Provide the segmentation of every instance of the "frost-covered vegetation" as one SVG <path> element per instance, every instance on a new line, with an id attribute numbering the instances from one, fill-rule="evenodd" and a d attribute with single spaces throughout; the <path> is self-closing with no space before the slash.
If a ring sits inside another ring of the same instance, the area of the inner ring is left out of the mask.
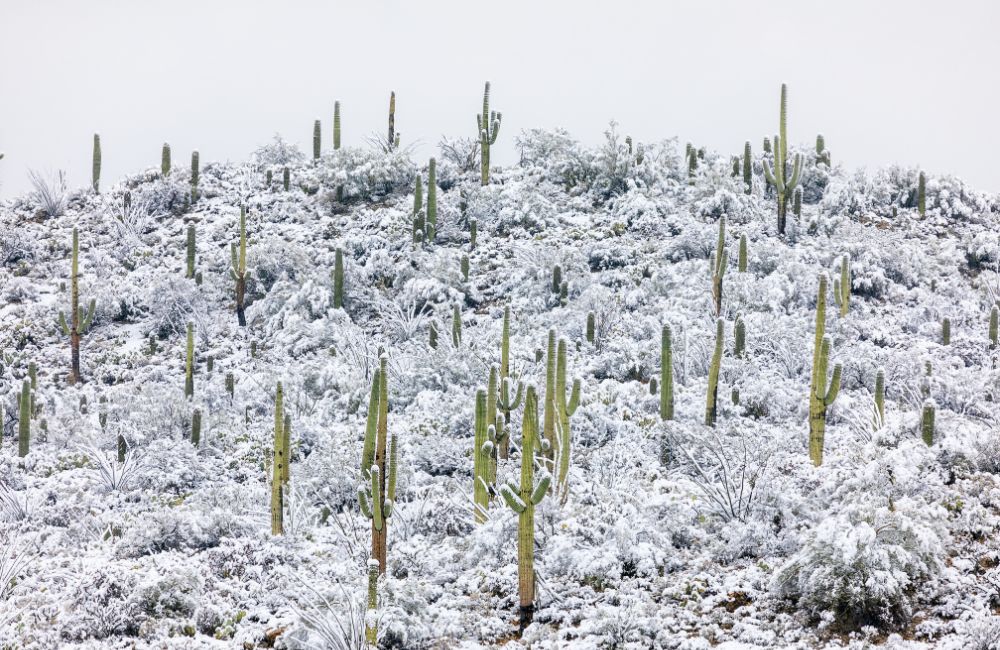
<path id="1" fill-rule="evenodd" d="M 799 148 L 786 123 L 784 89 L 778 135 L 731 157 L 673 141 L 635 143 L 611 125 L 600 148 L 584 147 L 563 130 L 505 133 L 485 98 L 476 138 L 442 141 L 437 161 L 415 162 L 396 132 L 393 100 L 388 131 L 365 148 L 342 147 L 339 102 L 332 137 L 315 124 L 312 157 L 277 137 L 245 163 L 176 165 L 166 144 L 158 165 L 116 183 L 100 183 L 101 142 L 95 137 L 92 183 L 76 191 L 38 177 L 35 193 L 0 204 L 0 352 L 3 428 L 0 444 L 0 648 L 355 648 L 376 639 L 382 647 L 774 648 L 791 647 L 996 648 L 1000 635 L 1000 379 L 997 325 L 1000 294 L 1000 198 L 915 169 L 844 170 L 821 140 Z M 518 139 L 519 163 L 498 167 L 488 154 L 498 135 Z"/>

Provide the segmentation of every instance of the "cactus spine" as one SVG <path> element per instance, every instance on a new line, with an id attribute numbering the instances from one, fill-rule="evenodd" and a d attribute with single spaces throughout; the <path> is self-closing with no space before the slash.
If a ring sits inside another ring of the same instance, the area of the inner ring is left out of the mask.
<path id="1" fill-rule="evenodd" d="M 921 217 L 925 217 L 926 207 L 926 180 L 924 172 L 922 170 L 919 174 L 918 183 L 917 198 L 918 210 Z"/>
<path id="2" fill-rule="evenodd" d="M 746 234 L 741 234 L 739 242 L 738 257 L 738 272 L 743 273 L 747 271 L 748 245 Z"/>
<path id="3" fill-rule="evenodd" d="M 484 186 L 489 184 L 490 163 L 490 153 L 491 147 L 496 141 L 502 119 L 502 113 L 491 112 L 489 107 L 490 83 L 486 82 L 484 91 L 482 112 L 477 117 L 477 125 L 480 142 L 481 164 L 481 184 Z"/>
<path id="4" fill-rule="evenodd" d="M 334 150 L 339 150 L 341 146 L 341 123 L 340 102 L 335 100 L 333 126 L 333 146 Z"/>
<path id="5" fill-rule="evenodd" d="M 381 354 L 379 370 L 374 375 L 367 420 L 361 467 L 362 482 L 358 489 L 359 505 L 363 514 L 372 521 L 371 558 L 378 563 L 378 572 L 383 575 L 386 570 L 386 549 L 388 526 L 395 500 L 397 465 L 397 437 L 394 433 L 389 440 L 387 432 L 388 394 L 387 354 Z"/>
<path id="6" fill-rule="evenodd" d="M 100 135 L 95 133 L 93 140 L 92 167 L 92 188 L 95 193 L 99 193 L 100 176 L 101 172 L 102 157 Z"/>
<path id="7" fill-rule="evenodd" d="M 672 356 L 672 334 L 670 326 L 665 324 L 662 328 L 661 335 L 660 393 L 660 414 L 661 420 L 672 420 L 674 415 L 674 402 Z"/>
<path id="8" fill-rule="evenodd" d="M 161 176 L 166 177 L 170 174 L 171 168 L 171 151 L 169 143 L 164 143 L 162 148 L 161 157 Z"/>
<path id="9" fill-rule="evenodd" d="M 842 367 L 839 363 L 834 366 L 833 373 L 828 386 L 826 376 L 829 363 L 831 340 L 825 333 L 825 314 L 828 279 L 826 273 L 819 275 L 819 285 L 816 318 L 816 328 L 810 390 L 809 445 L 810 458 L 816 467 L 822 464 L 827 409 L 834 403 L 840 391 Z"/>
<path id="10" fill-rule="evenodd" d="M 271 535 L 283 535 L 283 501 L 284 497 L 283 488 L 283 478 L 284 466 L 287 461 L 286 451 L 284 447 L 283 426 L 284 422 L 283 411 L 283 390 L 280 380 L 276 387 L 274 429 L 271 487 L 271 501 L 270 505 L 271 517 Z"/>
<path id="11" fill-rule="evenodd" d="M 189 322 L 187 326 L 186 349 L 185 382 L 185 397 L 191 399 L 194 394 L 194 328 L 193 323 Z"/>
<path id="12" fill-rule="evenodd" d="M 195 279 L 195 260 L 196 238 L 196 233 L 195 226 L 192 224 L 187 227 L 187 238 L 186 261 L 187 266 L 185 278 L 189 279 Z"/>
<path id="13" fill-rule="evenodd" d="M 1000 324 L 1000 306 L 994 305 L 991 310 L 990 315 L 988 332 L 990 341 L 990 347 L 995 349 L 998 345 L 998 324 Z"/>
<path id="14" fill-rule="evenodd" d="M 19 457 L 24 457 L 29 453 L 30 443 L 31 396 L 30 387 L 30 381 L 24 379 L 22 386 L 19 402 L 18 439 L 18 451 Z"/>
<path id="15" fill-rule="evenodd" d="M 335 265 L 333 273 L 333 305 L 335 309 L 341 309 L 343 306 L 344 292 L 344 267 L 343 252 L 342 248 L 337 248 L 335 255 Z"/>
<path id="16" fill-rule="evenodd" d="M 721 318 L 717 318 L 716 325 L 716 342 L 709 370 L 705 421 L 705 425 L 710 426 L 714 426 L 717 418 L 718 396 L 718 383 L 720 372 L 723 353 L 724 341 L 724 320 Z"/>
<path id="17" fill-rule="evenodd" d="M 319 159 L 321 154 L 321 120 L 317 119 L 314 121 L 313 136 L 313 160 L 315 161 Z"/>
<path id="18" fill-rule="evenodd" d="M 71 372 L 67 380 L 71 385 L 83 380 L 80 370 L 80 345 L 81 337 L 91 328 L 96 306 L 96 300 L 92 298 L 86 311 L 79 306 L 79 268 L 78 264 L 79 252 L 79 242 L 77 230 L 74 226 L 72 237 L 71 272 L 70 282 L 71 291 L 70 319 L 68 323 L 64 312 L 59 313 L 59 324 L 64 334 L 70 338 L 71 350 Z"/>
<path id="19" fill-rule="evenodd" d="M 435 236 L 437 219 L 436 180 L 436 162 L 435 158 L 430 158 L 428 171 L 427 192 L 427 222 L 426 226 L 427 230 L 427 234 L 426 238 L 429 242 L 433 242 Z"/>
<path id="20" fill-rule="evenodd" d="M 775 136 L 774 151 L 774 167 L 773 171 L 767 161 L 763 162 L 764 172 L 768 182 L 775 186 L 777 193 L 778 217 L 778 232 L 784 236 L 785 232 L 787 201 L 792 194 L 799 181 L 802 164 L 801 154 L 796 154 L 792 166 L 791 177 L 788 176 L 787 161 L 787 134 L 786 125 L 787 103 L 787 86 L 782 83 L 781 90 L 779 125 L 779 135 Z"/>
<path id="21" fill-rule="evenodd" d="M 849 308 L 849 303 L 852 285 L 849 256 L 846 254 L 842 257 L 841 262 L 839 278 L 834 278 L 834 292 L 835 302 L 839 309 L 839 317 L 843 318 L 847 316 Z"/>
<path id="22" fill-rule="evenodd" d="M 743 180 L 745 187 L 745 194 L 749 195 L 752 190 L 752 154 L 750 141 L 745 141 L 744 152 L 742 162 L 742 168 Z"/>
<path id="23" fill-rule="evenodd" d="M 719 219 L 719 231 L 716 251 L 712 258 L 712 294 L 715 306 L 716 316 L 721 316 L 722 310 L 723 288 L 723 280 L 727 266 L 728 260 L 728 253 L 725 249 L 725 236 L 726 220 L 724 216 Z"/>
<path id="24" fill-rule="evenodd" d="M 518 546 L 519 622 L 522 630 L 531 624 L 534 608 L 535 580 L 533 559 L 534 555 L 534 509 L 544 498 L 548 491 L 551 480 L 549 473 L 544 473 L 536 485 L 534 478 L 535 450 L 545 450 L 546 441 L 539 439 L 538 422 L 538 400 L 535 387 L 530 385 L 526 390 L 525 405 L 522 422 L 521 467 L 519 488 L 505 482 L 501 489 L 501 494 L 508 506 L 518 514 Z"/>
<path id="25" fill-rule="evenodd" d="M 200 176 L 200 156 L 198 151 L 193 151 L 191 159 L 191 201 L 193 202 L 197 201 L 199 194 L 198 188 Z"/>
<path id="26" fill-rule="evenodd" d="M 239 234 L 239 244 L 231 243 L 231 262 L 230 275 L 235 283 L 235 302 L 239 326 L 246 326 L 246 321 L 244 308 L 247 268 L 246 208 L 241 206 L 240 211 Z"/>
<path id="27" fill-rule="evenodd" d="M 881 428 L 885 421 L 885 373 L 883 368 L 879 368 L 876 372 L 874 402 L 875 406 L 873 426 L 875 431 Z"/>
<path id="28" fill-rule="evenodd" d="M 929 399 L 923 403 L 921 422 L 921 428 L 922 438 L 927 446 L 932 446 L 934 441 L 936 408 L 935 403 Z"/>

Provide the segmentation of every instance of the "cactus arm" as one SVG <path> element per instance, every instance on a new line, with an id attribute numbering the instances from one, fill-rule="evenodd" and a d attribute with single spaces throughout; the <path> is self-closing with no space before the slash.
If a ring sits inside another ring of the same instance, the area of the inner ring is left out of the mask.
<path id="1" fill-rule="evenodd" d="M 802 154 L 796 154 L 794 159 L 792 176 L 787 185 L 788 189 L 794 189 L 798 184 L 802 167 Z"/>
<path id="2" fill-rule="evenodd" d="M 506 483 L 501 487 L 500 492 L 502 497 L 506 503 L 515 513 L 520 514 L 524 512 L 527 508 L 527 504 L 516 494 L 514 489 L 508 484 Z"/>
<path id="3" fill-rule="evenodd" d="M 826 406 L 832 405 L 838 396 L 841 384 L 842 365 L 838 363 L 834 367 L 833 374 L 830 381 L 829 388 L 823 400 Z"/>
<path id="4" fill-rule="evenodd" d="M 370 476 L 370 468 L 374 461 L 375 447 L 379 406 L 380 376 L 380 371 L 376 370 L 374 374 L 369 403 L 361 465 L 362 477 L 367 480 Z"/>
<path id="5" fill-rule="evenodd" d="M 490 145 L 492 145 L 496 142 L 498 135 L 502 118 L 500 113 L 498 113 L 495 120 L 493 121 L 492 125 L 490 141 Z"/>
<path id="6" fill-rule="evenodd" d="M 363 485 L 359 485 L 357 491 L 358 495 L 359 505 L 363 515 L 369 520 L 373 518 L 373 514 L 367 496 L 366 489 Z"/>
<path id="7" fill-rule="evenodd" d="M 580 403 L 581 387 L 581 379 L 575 377 L 571 391 L 571 396 L 568 404 L 565 410 L 568 416 L 574 415 Z"/>
<path id="8" fill-rule="evenodd" d="M 776 178 L 776 174 L 772 172 L 771 168 L 768 162 L 765 160 L 763 164 L 764 175 L 768 182 L 778 187 L 778 182 Z"/>
<path id="9" fill-rule="evenodd" d="M 534 489 L 531 495 L 531 503 L 534 505 L 538 505 L 544 498 L 548 491 L 551 481 L 551 475 L 546 473 L 541 479 Z"/>
<path id="10" fill-rule="evenodd" d="M 96 299 L 92 298 L 85 313 L 81 310 L 81 321 L 79 329 L 80 334 L 86 333 L 89 329 L 93 320 L 96 308 Z"/>
<path id="11" fill-rule="evenodd" d="M 58 324 L 61 329 L 66 336 L 70 336 L 70 330 L 66 320 L 65 313 L 60 310 L 58 320 Z"/>

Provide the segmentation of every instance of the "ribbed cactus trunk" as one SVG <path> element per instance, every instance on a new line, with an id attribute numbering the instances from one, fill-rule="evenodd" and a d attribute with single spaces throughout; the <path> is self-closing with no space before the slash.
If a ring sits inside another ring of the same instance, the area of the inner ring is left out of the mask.
<path id="1" fill-rule="evenodd" d="M 337 248 L 335 255 L 335 266 L 333 280 L 334 293 L 333 298 L 333 305 L 335 309 L 342 309 L 344 296 L 344 272 L 343 249 Z"/>
<path id="2" fill-rule="evenodd" d="M 924 217 L 926 213 L 926 178 L 924 172 L 920 171 L 918 179 L 917 201 L 919 216 Z"/>
<path id="3" fill-rule="evenodd" d="M 572 442 L 570 419 L 578 407 L 580 399 L 581 383 L 579 379 L 574 379 L 569 399 L 566 392 L 567 358 L 567 342 L 565 338 L 559 338 L 557 352 L 555 402 L 558 421 L 559 447 L 559 472 L 556 487 L 561 503 L 565 503 L 568 498 L 569 488 L 569 471 L 571 458 Z"/>
<path id="4" fill-rule="evenodd" d="M 95 133 L 93 139 L 92 168 L 92 188 L 95 193 L 99 193 L 100 177 L 101 173 L 102 159 L 101 143 L 99 134 Z"/>
<path id="5" fill-rule="evenodd" d="M 195 279 L 195 265 L 196 243 L 196 232 L 195 227 L 192 223 L 187 229 L 186 267 L 186 273 L 185 277 L 188 279 Z"/>
<path id="6" fill-rule="evenodd" d="M 935 428 L 935 420 L 936 408 L 933 400 L 926 400 L 923 405 L 921 419 L 921 430 L 922 438 L 927 446 L 932 446 L 934 442 Z"/>
<path id="7" fill-rule="evenodd" d="M 721 316 L 723 300 L 723 280 L 728 264 L 728 253 L 725 248 L 726 217 L 722 216 L 719 221 L 719 228 L 716 251 L 712 259 L 712 294 L 715 307 L 716 317 Z"/>
<path id="8" fill-rule="evenodd" d="M 499 407 L 503 413 L 503 421 L 497 433 L 497 454 L 499 459 L 506 460 L 509 454 L 509 428 L 511 417 L 511 412 L 517 409 L 521 400 L 523 385 L 519 381 L 515 393 L 511 393 L 510 364 L 509 358 L 510 340 L 510 327 L 511 311 L 509 305 L 504 307 L 501 342 L 500 383 L 500 397 L 498 401 Z"/>
<path id="9" fill-rule="evenodd" d="M 432 157 L 429 162 L 427 188 L 426 236 L 427 242 L 433 242 L 436 234 L 437 216 L 437 207 L 436 192 L 437 188 L 436 177 L 436 160 Z"/>
<path id="10" fill-rule="evenodd" d="M 484 186 L 489 184 L 490 164 L 490 155 L 491 147 L 496 141 L 502 119 L 502 114 L 490 111 L 489 101 L 490 89 L 490 83 L 486 81 L 484 92 L 482 113 L 477 116 L 478 135 L 480 142 L 481 164 L 481 184 Z"/>
<path id="11" fill-rule="evenodd" d="M 319 160 L 321 153 L 321 120 L 317 119 L 314 121 L 313 138 L 313 157 L 314 161 Z"/>
<path id="12" fill-rule="evenodd" d="M 809 439 L 809 448 L 810 458 L 815 466 L 822 465 L 824 446 L 827 409 L 835 401 L 840 389 L 842 366 L 836 363 L 828 387 L 827 382 L 827 374 L 831 344 L 830 338 L 825 335 L 825 311 L 828 280 L 824 272 L 820 275 L 817 305 L 812 376 L 811 375 L 809 422 L 810 426 Z"/>
<path id="13" fill-rule="evenodd" d="M 161 153 L 161 176 L 166 177 L 170 174 L 171 168 L 171 152 L 170 145 L 164 142 Z"/>
<path id="14" fill-rule="evenodd" d="M 238 319 L 238 324 L 242 327 L 246 326 L 245 309 L 245 300 L 247 265 L 246 207 L 241 206 L 240 211 L 239 234 L 239 244 L 231 244 L 231 264 L 230 275 L 235 283 L 235 307 Z"/>
<path id="15" fill-rule="evenodd" d="M 287 460 L 283 442 L 284 438 L 283 433 L 284 418 L 283 413 L 283 398 L 282 383 L 278 382 L 276 391 L 275 404 L 273 450 L 271 485 L 271 529 L 272 535 L 280 535 L 284 534 L 283 523 L 283 507 L 284 491 L 283 478 L 284 467 Z"/>
<path id="16" fill-rule="evenodd" d="M 86 312 L 79 307 L 79 239 L 77 230 L 74 226 L 72 238 L 71 269 L 70 286 L 71 291 L 70 316 L 68 322 L 64 312 L 60 312 L 59 323 L 63 332 L 70 338 L 71 356 L 71 372 L 67 379 L 70 385 L 83 381 L 80 369 L 80 350 L 81 336 L 90 328 L 96 307 L 96 302 L 92 299 Z"/>
<path id="17" fill-rule="evenodd" d="M 874 409 L 873 428 L 876 431 L 884 425 L 885 419 L 885 374 L 884 369 L 880 368 L 876 372 L 874 401 L 875 405 Z"/>
<path id="18" fill-rule="evenodd" d="M 335 100 L 333 127 L 333 150 L 339 150 L 341 146 L 341 121 L 340 102 Z"/>
<path id="19" fill-rule="evenodd" d="M 387 356 L 383 355 L 380 359 L 378 416 L 376 434 L 375 465 L 378 469 L 377 475 L 372 481 L 378 483 L 379 493 L 387 498 L 394 496 L 394 489 L 387 492 L 387 459 L 386 455 L 388 434 L 387 424 L 388 404 L 388 387 Z M 387 566 L 387 537 L 389 520 L 387 516 L 373 517 L 372 530 L 371 557 L 379 562 L 379 574 L 385 574 Z M 383 507 L 383 503 L 377 503 L 378 507 Z"/>
<path id="20" fill-rule="evenodd" d="M 399 145 L 399 137 L 396 133 L 395 128 L 395 111 L 396 101 L 395 92 L 392 90 L 390 97 L 388 127 L 387 146 L 390 151 Z"/>
<path id="21" fill-rule="evenodd" d="M 752 156 L 751 143 L 746 140 L 742 162 L 742 168 L 743 180 L 745 188 L 745 194 L 751 194 L 752 188 Z"/>
<path id="22" fill-rule="evenodd" d="M 187 326 L 186 341 L 185 388 L 185 397 L 189 399 L 193 398 L 194 392 L 194 330 L 193 323 L 189 322 Z"/>
<path id="23" fill-rule="evenodd" d="M 198 151 L 192 152 L 191 165 L 191 201 L 193 202 L 197 201 L 199 194 L 198 188 L 200 176 L 200 155 Z"/>
<path id="24" fill-rule="evenodd" d="M 768 182 L 775 187 L 777 195 L 778 227 L 779 234 L 785 235 L 786 223 L 787 204 L 799 181 L 802 165 L 801 155 L 797 154 L 794 159 L 790 177 L 788 165 L 787 124 L 787 86 L 782 83 L 779 116 L 779 134 L 774 137 L 774 170 L 769 167 L 767 161 L 763 163 L 765 175 Z"/>
<path id="25" fill-rule="evenodd" d="M 546 379 L 543 412 L 543 435 L 548 444 L 548 448 L 545 454 L 547 461 L 546 465 L 549 471 L 554 472 L 554 463 L 558 442 L 556 435 L 556 414 L 554 397 L 556 390 L 556 333 L 554 329 L 549 329 L 546 353 Z"/>
<path id="26" fill-rule="evenodd" d="M 724 319 L 718 318 L 716 322 L 716 342 L 709 370 L 706 405 L 705 425 L 714 427 L 717 419 L 718 409 L 718 384 L 720 375 L 724 344 Z"/>
<path id="27" fill-rule="evenodd" d="M 19 402 L 18 441 L 18 451 L 19 457 L 24 457 L 29 453 L 30 447 L 30 435 L 31 403 L 30 382 L 26 379 L 22 384 Z"/>
<path id="28" fill-rule="evenodd" d="M 669 325 L 663 325 L 661 333 L 660 399 L 660 416 L 663 421 L 672 420 L 674 416 L 674 403 L 672 357 L 672 351 L 671 330 Z"/>
<path id="29" fill-rule="evenodd" d="M 474 520 L 477 525 L 486 521 L 489 507 L 489 494 L 485 479 L 487 459 L 485 450 L 487 438 L 487 392 L 480 388 L 476 394 L 475 406 L 474 439 L 473 459 L 474 463 L 473 471 L 474 475 Z"/>

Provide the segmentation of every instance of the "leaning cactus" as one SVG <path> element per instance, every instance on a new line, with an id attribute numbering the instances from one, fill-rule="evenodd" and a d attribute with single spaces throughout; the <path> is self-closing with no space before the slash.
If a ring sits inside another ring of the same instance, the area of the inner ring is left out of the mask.
<path id="1" fill-rule="evenodd" d="M 68 323 L 64 312 L 59 313 L 59 324 L 64 334 L 70 338 L 71 348 L 71 372 L 67 380 L 71 385 L 83 380 L 80 371 L 80 339 L 89 329 L 92 323 L 96 306 L 96 300 L 92 298 L 86 311 L 79 306 L 79 289 L 78 285 L 79 275 L 78 258 L 79 248 L 78 230 L 74 227 L 72 237 L 71 272 L 70 282 L 71 291 L 70 319 Z"/>
<path id="2" fill-rule="evenodd" d="M 429 162 L 427 188 L 427 210 L 426 212 L 427 242 L 433 242 L 436 232 L 437 218 L 437 201 L 436 192 L 437 188 L 436 177 L 436 162 L 435 158 L 431 158 Z"/>
<path id="3" fill-rule="evenodd" d="M 198 187 L 200 176 L 200 156 L 198 151 L 194 151 L 192 154 L 191 163 L 191 203 L 197 201 L 199 194 Z"/>
<path id="4" fill-rule="evenodd" d="M 661 420 L 672 420 L 674 415 L 673 373 L 672 362 L 672 352 L 671 329 L 669 325 L 663 325 L 661 336 L 660 400 L 660 414 Z"/>
<path id="5" fill-rule="evenodd" d="M 819 285 L 816 318 L 816 329 L 810 391 L 810 423 L 809 446 L 810 457 L 814 465 L 818 466 L 822 464 L 827 409 L 833 404 L 840 391 L 842 367 L 839 363 L 835 365 L 831 379 L 827 385 L 827 373 L 831 344 L 831 338 L 825 335 L 825 310 L 828 278 L 824 272 L 819 275 Z"/>
<path id="6" fill-rule="evenodd" d="M 874 413 L 873 426 L 876 431 L 882 427 L 885 421 L 885 373 L 883 368 L 879 368 L 876 373 L 875 384 L 874 407 Z"/>
<path id="7" fill-rule="evenodd" d="M 383 575 L 386 570 L 386 555 L 388 526 L 395 500 L 397 465 L 397 437 L 394 433 L 389 440 L 387 432 L 388 392 L 387 355 L 381 354 L 379 370 L 374 375 L 370 398 L 361 466 L 361 483 L 358 488 L 359 505 L 364 516 L 372 521 L 371 557 L 378 562 L 378 572 Z"/>
<path id="8" fill-rule="evenodd" d="M 24 457 L 29 453 L 30 443 L 31 396 L 30 395 L 30 381 L 23 381 L 19 402 L 18 437 L 18 451 L 19 457 Z"/>
<path id="9" fill-rule="evenodd" d="M 486 81 L 484 93 L 482 114 L 477 115 L 477 126 L 480 143 L 481 163 L 481 184 L 484 186 L 489 184 L 490 163 L 490 147 L 496 142 L 503 114 L 490 111 L 489 103 L 490 83 Z"/>
<path id="10" fill-rule="evenodd" d="M 998 345 L 998 323 L 1000 323 L 1000 306 L 994 305 L 991 310 L 990 315 L 988 332 L 990 341 L 990 347 L 995 349 Z"/>
<path id="11" fill-rule="evenodd" d="M 99 189 L 101 169 L 102 159 L 100 135 L 95 133 L 93 140 L 92 169 L 92 188 L 95 193 L 99 193 Z"/>
<path id="12" fill-rule="evenodd" d="M 928 399 L 923 403 L 921 422 L 921 428 L 922 438 L 927 446 L 932 446 L 934 442 L 936 406 L 933 400 Z"/>
<path id="13" fill-rule="evenodd" d="M 743 273 L 747 271 L 748 253 L 748 243 L 746 234 L 741 234 L 739 242 L 738 257 L 738 272 Z"/>
<path id="14" fill-rule="evenodd" d="M 231 243 L 231 262 L 230 275 L 235 283 L 235 292 L 236 310 L 239 326 L 246 326 L 246 321 L 244 307 L 247 271 L 246 207 L 240 206 L 239 243 L 238 248 L 236 243 Z"/>
<path id="15" fill-rule="evenodd" d="M 185 381 L 185 397 L 191 399 L 194 394 L 194 328 L 193 323 L 189 322 L 187 326 L 186 348 Z"/>
<path id="16" fill-rule="evenodd" d="M 519 622 L 522 630 L 531 624 L 534 608 L 535 579 L 534 570 L 534 509 L 544 498 L 549 488 L 551 476 L 544 471 L 537 485 L 534 480 L 535 451 L 546 451 L 548 441 L 539 438 L 537 392 L 533 385 L 529 385 L 526 392 L 524 413 L 522 423 L 521 460 L 520 487 L 505 482 L 500 490 L 501 494 L 508 506 L 518 514 L 518 566 L 519 588 Z"/>
<path id="17" fill-rule="evenodd" d="M 745 194 L 751 194 L 752 188 L 752 156 L 751 145 L 749 141 L 746 141 L 745 144 L 742 162 L 742 168 L 743 180 L 745 187 Z"/>
<path id="18" fill-rule="evenodd" d="M 333 127 L 333 146 L 334 150 L 339 150 L 341 146 L 341 123 L 340 102 L 335 100 Z"/>
<path id="19" fill-rule="evenodd" d="M 161 173 L 163 177 L 167 177 L 171 170 L 171 151 L 169 143 L 164 143 L 162 148 L 161 157 Z"/>
<path id="20" fill-rule="evenodd" d="M 343 252 L 342 248 L 337 248 L 335 255 L 335 265 L 333 273 L 333 305 L 334 309 L 340 309 L 343 307 L 344 293 L 344 269 Z"/>
<path id="21" fill-rule="evenodd" d="M 725 237 L 726 219 L 723 215 L 719 220 L 719 231 L 716 250 L 711 259 L 712 269 L 712 296 L 714 301 L 716 316 L 720 316 L 722 312 L 723 286 L 723 280 L 727 266 L 728 260 L 728 253 L 725 249 Z"/>
<path id="22" fill-rule="evenodd" d="M 845 254 L 841 260 L 840 277 L 834 279 L 834 292 L 835 302 L 839 309 L 839 317 L 844 318 L 848 314 L 852 282 L 851 278 L 850 261 L 849 255 Z"/>
<path id="23" fill-rule="evenodd" d="M 779 127 L 780 135 L 775 137 L 774 150 L 774 170 L 765 159 L 763 165 L 766 178 L 777 190 L 778 218 L 778 232 L 784 236 L 785 232 L 787 201 L 791 196 L 799 181 L 802 165 L 802 159 L 800 154 L 796 154 L 792 167 L 791 176 L 788 176 L 787 162 L 787 138 L 786 123 L 787 101 L 787 86 L 782 83 L 781 92 Z"/>
<path id="24" fill-rule="evenodd" d="M 189 279 L 194 279 L 195 275 L 196 234 L 195 225 L 189 224 L 187 231 L 187 238 L 186 261 L 187 266 L 185 278 Z"/>
<path id="25" fill-rule="evenodd" d="M 279 381 L 276 388 L 274 430 L 271 487 L 271 500 L 270 504 L 272 535 L 283 535 L 283 517 L 284 491 L 283 477 L 284 467 L 287 462 L 287 450 L 284 446 L 283 428 L 284 424 L 283 409 L 283 394 L 282 385 Z"/>
<path id="26" fill-rule="evenodd" d="M 718 318 L 716 322 L 716 341 L 709 372 L 706 408 L 705 425 L 710 426 L 714 426 L 717 418 L 718 402 L 718 382 L 720 374 L 724 343 L 724 319 Z"/>

